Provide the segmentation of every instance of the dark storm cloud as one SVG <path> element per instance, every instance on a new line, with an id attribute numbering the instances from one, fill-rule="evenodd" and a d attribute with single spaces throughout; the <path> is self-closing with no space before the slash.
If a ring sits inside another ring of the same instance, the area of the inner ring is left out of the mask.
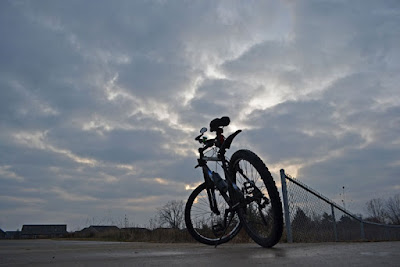
<path id="1" fill-rule="evenodd" d="M 348 3 L 339 1 L 275 2 L 231 2 L 97 1 L 93 3 L 85 1 L 2 1 L 0 5 L 0 128 L 0 178 L 4 194 L 0 195 L 1 227 L 12 230 L 26 223 L 54 223 L 54 218 L 68 223 L 70 228 L 83 227 L 85 218 L 122 217 L 126 214 L 135 218 L 135 224 L 146 224 L 157 208 L 168 200 L 186 198 L 190 191 L 184 189 L 201 182 L 201 173 L 194 169 L 197 146 L 193 140 L 202 126 L 208 126 L 211 119 L 226 115 L 231 116 L 232 128 L 244 128 L 233 148 L 248 147 L 260 154 L 275 173 L 283 167 L 334 199 L 343 183 L 353 190 L 353 198 L 358 208 L 363 205 L 362 192 L 371 192 L 371 188 L 390 194 L 398 191 L 399 159 L 399 100 L 398 91 L 400 64 L 399 6 L 397 2 L 362 1 Z"/>

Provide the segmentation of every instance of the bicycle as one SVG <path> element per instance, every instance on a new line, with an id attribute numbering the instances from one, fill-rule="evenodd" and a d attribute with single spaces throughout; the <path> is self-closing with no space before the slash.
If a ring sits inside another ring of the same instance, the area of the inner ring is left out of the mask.
<path id="1" fill-rule="evenodd" d="M 230 125 L 229 117 L 221 117 L 210 121 L 210 132 L 216 132 L 216 138 L 209 139 L 203 135 L 208 130 L 204 126 L 200 131 L 200 135 L 194 139 L 204 146 L 198 149 L 199 153 L 198 164 L 195 168 L 202 167 L 204 182 L 194 189 L 189 197 L 185 207 L 185 222 L 188 230 L 195 240 L 208 245 L 217 245 L 228 242 L 236 236 L 243 226 L 250 238 L 263 247 L 272 247 L 281 239 L 283 228 L 283 221 L 282 206 L 278 191 L 272 176 L 262 160 L 254 153 L 249 150 L 241 149 L 232 154 L 230 160 L 225 156 L 226 150 L 230 148 L 232 141 L 242 130 L 238 130 L 226 138 L 223 134 L 223 127 Z M 208 161 L 217 163 L 223 168 L 225 180 L 217 172 L 211 171 L 207 165 Z M 212 156 L 204 156 L 210 152 L 214 152 Z"/>

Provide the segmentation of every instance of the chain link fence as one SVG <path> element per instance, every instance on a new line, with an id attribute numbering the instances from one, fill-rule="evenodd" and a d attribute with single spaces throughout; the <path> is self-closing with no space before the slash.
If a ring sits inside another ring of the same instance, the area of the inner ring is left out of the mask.
<path id="1" fill-rule="evenodd" d="M 285 174 L 284 170 L 281 170 L 281 177 L 283 198 L 286 234 L 288 242 L 318 242 L 341 241 L 363 241 L 365 240 L 372 241 L 400 240 L 400 225 L 392 225 L 380 224 L 364 221 L 360 218 L 299 181 Z"/>

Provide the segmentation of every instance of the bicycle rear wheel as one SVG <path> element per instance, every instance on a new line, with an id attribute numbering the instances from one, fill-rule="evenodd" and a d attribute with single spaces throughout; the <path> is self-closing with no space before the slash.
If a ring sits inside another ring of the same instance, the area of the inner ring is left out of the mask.
<path id="1" fill-rule="evenodd" d="M 236 212 L 228 212 L 227 210 L 229 206 L 218 190 L 215 190 L 215 197 L 218 209 L 221 214 L 217 214 L 212 211 L 210 207 L 207 191 L 207 187 L 205 183 L 203 183 L 194 190 L 189 197 L 185 207 L 185 221 L 187 229 L 194 239 L 202 243 L 209 245 L 215 245 L 227 242 L 237 235 L 241 228 L 240 220 Z"/>
<path id="2" fill-rule="evenodd" d="M 230 162 L 230 170 L 235 183 L 244 195 L 244 203 L 238 211 L 240 219 L 247 233 L 255 242 L 264 247 L 272 247 L 279 241 L 282 235 L 283 227 L 283 217 L 281 200 L 274 181 L 268 169 L 259 157 L 249 150 L 239 150 L 232 155 Z"/>

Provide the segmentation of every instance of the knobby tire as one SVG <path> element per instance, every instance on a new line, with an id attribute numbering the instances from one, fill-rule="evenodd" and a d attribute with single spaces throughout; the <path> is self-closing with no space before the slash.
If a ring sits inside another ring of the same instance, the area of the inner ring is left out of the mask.
<path id="1" fill-rule="evenodd" d="M 244 205 L 237 211 L 242 224 L 249 236 L 258 244 L 263 247 L 271 247 L 278 243 L 282 235 L 283 227 L 283 217 L 282 206 L 278 191 L 272 176 L 268 169 L 260 158 L 254 153 L 248 150 L 237 150 L 232 156 L 230 160 L 230 171 L 238 187 L 244 192 L 245 190 L 239 180 L 245 180 L 238 171 L 238 166 L 244 165 L 248 170 L 258 181 L 258 185 L 257 186 L 269 200 L 268 209 L 254 202 Z M 266 209 L 268 214 L 265 216 Z M 265 187 L 261 186 L 263 182 Z M 258 209 L 254 208 L 258 205 Z"/>

